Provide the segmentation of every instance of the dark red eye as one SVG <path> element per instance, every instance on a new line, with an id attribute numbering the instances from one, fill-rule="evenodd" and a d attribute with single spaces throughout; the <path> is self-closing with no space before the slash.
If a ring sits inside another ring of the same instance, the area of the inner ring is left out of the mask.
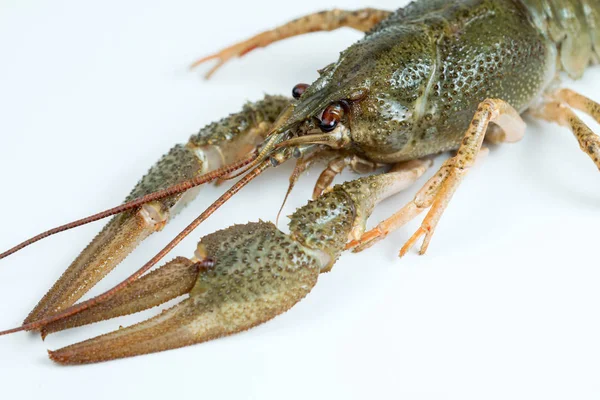
<path id="1" fill-rule="evenodd" d="M 300 83 L 295 86 L 292 91 L 292 94 L 295 99 L 299 99 L 309 86 L 308 84 Z"/>
<path id="2" fill-rule="evenodd" d="M 344 108 L 342 104 L 338 102 L 333 103 L 326 108 L 322 115 L 320 125 L 320 129 L 324 132 L 329 132 L 333 131 L 341 120 L 344 114 Z"/>

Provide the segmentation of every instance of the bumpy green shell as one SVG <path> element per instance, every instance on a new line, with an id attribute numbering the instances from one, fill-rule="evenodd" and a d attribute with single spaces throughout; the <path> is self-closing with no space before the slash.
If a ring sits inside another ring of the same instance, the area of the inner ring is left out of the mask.
<path id="1" fill-rule="evenodd" d="M 479 104 L 487 98 L 500 98 L 522 112 L 536 101 L 550 85 L 560 68 L 577 77 L 589 63 L 598 60 L 600 0 L 462 0 L 458 1 L 436 0 L 420 0 L 397 11 L 366 34 L 364 38 L 341 53 L 339 59 L 324 69 L 321 76 L 304 94 L 298 103 L 291 123 L 318 116 L 332 102 L 346 100 L 350 105 L 350 111 L 343 122 L 351 131 L 353 149 L 374 161 L 390 163 L 417 158 L 457 148 Z M 352 102 L 354 93 L 367 91 L 367 97 Z M 563 62 L 557 64 L 557 56 Z"/>

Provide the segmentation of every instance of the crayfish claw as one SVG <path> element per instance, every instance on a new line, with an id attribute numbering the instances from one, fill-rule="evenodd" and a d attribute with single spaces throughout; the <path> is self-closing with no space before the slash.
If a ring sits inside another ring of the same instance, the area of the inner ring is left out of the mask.
<path id="1" fill-rule="evenodd" d="M 154 232 L 156 226 L 145 218 L 141 211 L 128 212 L 114 217 L 76 259 L 30 313 L 23 323 L 27 324 L 66 308 L 73 304 L 127 256 L 141 242 Z"/>
<path id="2" fill-rule="evenodd" d="M 209 174 L 239 163 L 231 172 L 252 163 L 252 156 L 247 157 L 269 132 L 269 128 L 283 110 L 289 107 L 290 99 L 280 96 L 266 96 L 263 100 L 245 105 L 241 112 L 236 113 L 208 125 L 192 136 L 187 144 L 177 144 L 156 163 L 139 182 L 125 201 L 127 203 Z M 179 191 L 172 195 L 147 202 L 115 216 L 81 253 L 42 299 L 25 320 L 25 325 L 56 315 L 70 307 L 123 260 L 140 243 L 153 233 L 161 230 L 190 201 L 198 194 L 200 187 L 194 187 L 184 192 Z"/>
<path id="3" fill-rule="evenodd" d="M 194 320 L 194 307 L 191 298 L 151 319 L 130 327 L 122 329 L 54 351 L 49 351 L 49 357 L 54 361 L 61 364 L 82 364 L 105 361 L 119 358 L 150 353 L 183 346 L 193 343 L 193 335 L 189 326 Z"/>
<path id="4" fill-rule="evenodd" d="M 154 307 L 182 295 L 189 293 L 196 281 L 199 271 L 195 263 L 184 257 L 177 257 L 160 268 L 149 273 L 131 284 L 126 288 L 116 293 L 108 299 L 72 316 L 56 321 L 44 326 L 41 333 L 44 337 L 48 334 L 113 318 L 134 313 Z"/>
<path id="5" fill-rule="evenodd" d="M 402 169 L 379 175 L 366 177 L 339 185 L 297 210 L 291 217 L 290 234 L 282 233 L 273 223 L 261 222 L 238 225 L 207 235 L 200 240 L 194 256 L 203 266 L 186 259 L 178 259 L 136 281 L 132 285 L 107 300 L 52 326 L 45 328 L 55 330 L 103 319 L 107 314 L 116 315 L 159 304 L 157 300 L 151 298 L 154 288 L 159 291 L 162 302 L 188 291 L 189 297 L 174 307 L 151 319 L 129 327 L 51 352 L 50 357 L 59 363 L 74 364 L 97 362 L 177 348 L 240 332 L 269 320 L 289 309 L 308 294 L 316 284 L 319 274 L 330 270 L 351 237 L 355 237 L 364 231 L 366 220 L 378 202 L 403 189 L 422 174 L 428 167 L 428 162 L 416 162 Z M 162 279 L 171 280 L 171 284 L 160 283 Z M 175 284 L 177 278 L 186 281 Z M 174 284 L 179 290 L 172 290 Z"/>
<path id="6" fill-rule="evenodd" d="M 261 222 L 234 226 L 204 237 L 199 245 L 215 262 L 209 267 L 196 269 L 193 288 L 189 287 L 191 270 L 183 273 L 187 280 L 185 284 L 179 284 L 179 290 L 187 286 L 190 296 L 179 304 L 155 317 L 135 325 L 51 352 L 50 359 L 63 364 L 78 364 L 104 361 L 177 348 L 246 330 L 285 312 L 305 296 L 316 283 L 322 264 L 314 252 L 294 241 L 270 223 Z M 125 307 L 120 300 L 110 299 L 118 308 L 133 312 L 139 302 L 135 294 L 144 291 L 150 296 L 150 284 L 128 288 L 116 296 L 134 303 Z M 150 273 L 147 280 L 163 288 L 171 286 L 158 283 L 158 273 L 164 278 L 174 278 L 173 272 L 161 273 L 159 268 L 153 278 Z M 190 260 L 178 261 L 179 266 L 167 264 L 164 268 L 184 270 L 195 266 Z M 109 306 L 100 304 L 101 314 Z M 180 291 L 169 292 L 174 295 L 180 295 Z M 142 300 L 145 306 L 151 299 Z M 88 316 L 84 319 L 95 319 Z"/>

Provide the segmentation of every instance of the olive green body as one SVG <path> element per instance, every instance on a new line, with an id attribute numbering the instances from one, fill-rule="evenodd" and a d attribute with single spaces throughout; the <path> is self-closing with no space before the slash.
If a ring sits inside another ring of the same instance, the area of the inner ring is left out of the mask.
<path id="1" fill-rule="evenodd" d="M 596 17 L 600 8 L 595 4 L 600 0 L 587 0 L 586 12 L 581 2 L 534 0 L 420 0 L 396 11 L 366 34 L 364 38 L 341 53 L 340 59 L 323 70 L 320 77 L 305 93 L 296 106 L 296 121 L 318 116 L 327 105 L 337 101 L 348 101 L 349 109 L 344 124 L 351 132 L 352 145 L 355 151 L 374 161 L 392 163 L 421 157 L 457 148 L 480 102 L 488 98 L 502 99 L 520 111 L 524 111 L 539 99 L 562 68 L 575 77 L 590 63 L 597 61 L 592 38 L 576 51 L 565 43 L 576 37 L 592 37 L 596 31 L 587 21 Z M 572 29 L 574 21 L 560 20 L 559 15 L 566 2 L 578 10 L 579 32 Z M 551 31 L 545 21 L 545 5 L 557 9 L 553 26 L 561 26 Z M 356 92 L 367 92 L 358 102 L 352 100 Z M 568 48 L 568 53 L 561 54 L 561 48 Z M 565 63 L 557 62 L 560 56 Z"/>
<path id="2" fill-rule="evenodd" d="M 527 9 L 532 21 L 538 30 L 543 33 L 546 38 L 556 45 L 559 54 L 558 65 L 573 78 L 580 78 L 588 65 L 597 63 L 600 59 L 600 0 L 520 0 Z"/>

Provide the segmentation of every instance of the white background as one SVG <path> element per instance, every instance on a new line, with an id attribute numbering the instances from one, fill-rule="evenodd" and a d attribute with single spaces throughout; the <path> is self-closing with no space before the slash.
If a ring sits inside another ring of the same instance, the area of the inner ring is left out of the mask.
<path id="1" fill-rule="evenodd" d="M 35 335 L 22 333 L 0 338 L 0 398 L 54 398 L 101 399 L 113 398 L 288 399 L 378 398 L 427 399 L 591 399 L 600 396 L 600 267 L 598 260 L 600 217 L 600 174 L 567 130 L 528 119 L 527 137 L 520 143 L 493 148 L 489 157 L 472 171 L 453 199 L 440 224 L 426 257 L 412 252 L 400 261 L 396 252 L 417 227 L 419 219 L 361 255 L 345 254 L 305 300 L 281 317 L 248 332 L 212 342 L 163 353 L 83 367 L 61 367 L 48 360 L 45 352 L 134 322 L 141 316 L 123 318 L 50 336 L 44 343 Z M 1 211 L 0 248 L 4 249 L 44 229 L 119 203 L 149 166 L 175 143 L 183 142 L 199 128 L 270 92 L 288 94 L 295 83 L 315 80 L 317 69 L 336 59 L 338 52 L 361 36 L 350 30 L 309 35 L 282 42 L 227 65 L 209 83 L 200 78 L 209 65 L 191 74 L 186 68 L 189 61 L 305 13 L 343 5 L 325 0 L 283 1 L 106 1 L 102 2 L 2 0 L 0 8 L 0 203 Z M 96 223 L 38 243 L 0 263 L 1 329 L 16 326 L 102 225 Z M 172 253 L 190 257 L 199 237 L 222 227 L 260 218 L 273 221 L 286 188 L 291 165 L 272 170 L 234 198 Z M 200 198 L 161 233 L 150 238 L 92 292 L 98 294 L 137 269 L 225 189 L 205 187 Z M 302 178 L 286 209 L 288 214 L 308 200 L 318 170 Z M 410 200 L 418 186 L 383 203 L 371 219 L 371 226 Z M 582 81 L 568 84 L 599 100 L 600 69 L 591 69 Z M 371 6 L 393 10 L 405 2 L 346 0 L 344 8 Z"/>

